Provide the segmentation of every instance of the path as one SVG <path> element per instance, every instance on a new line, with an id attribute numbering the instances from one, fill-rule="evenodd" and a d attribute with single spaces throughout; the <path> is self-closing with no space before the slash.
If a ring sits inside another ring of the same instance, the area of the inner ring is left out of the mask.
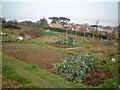
<path id="1" fill-rule="evenodd" d="M 13 61 L 9 58 L 3 56 L 3 63 L 10 65 L 19 73 L 24 77 L 31 80 L 32 81 L 34 85 L 40 86 L 42 88 L 55 88 L 55 86 L 51 84 L 47 81 L 41 78 L 40 76 L 33 73 L 27 70 L 19 64 L 14 62 L 11 62 Z"/>

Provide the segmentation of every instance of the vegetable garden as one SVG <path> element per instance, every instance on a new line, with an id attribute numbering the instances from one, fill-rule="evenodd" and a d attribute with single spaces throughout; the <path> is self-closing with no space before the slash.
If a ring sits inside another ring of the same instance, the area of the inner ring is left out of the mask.
<path id="1" fill-rule="evenodd" d="M 21 69 L 17 68 L 20 70 L 24 69 L 30 73 L 26 73 L 26 76 L 30 74 L 34 76 L 33 77 L 32 79 L 28 76 L 25 80 L 29 82 L 24 82 L 21 87 L 30 87 L 34 86 L 35 88 L 40 87 L 34 82 L 38 82 L 45 87 L 45 85 L 46 81 L 47 83 L 46 87 L 51 88 L 51 87 L 55 87 L 60 88 L 60 87 L 64 88 L 66 84 L 66 87 L 79 88 L 109 88 L 107 87 L 114 88 L 118 88 L 118 72 L 117 64 L 119 61 L 117 58 L 118 56 L 116 47 L 111 47 L 111 51 L 109 46 L 103 46 L 99 47 L 98 51 L 97 50 L 98 47 L 90 46 L 84 43 L 77 42 L 73 42 L 66 40 L 64 36 L 61 36 L 61 33 L 49 32 L 49 35 L 47 32 L 43 35 L 44 39 L 49 41 L 37 40 L 34 39 L 30 41 L 26 40 L 18 42 L 7 42 L 3 42 L 2 47 L 4 55 L 5 54 L 14 57 L 16 60 L 15 61 L 17 65 L 20 65 Z M 7 59 L 3 58 L 4 59 L 6 59 L 3 61 L 4 65 L 3 68 L 5 72 L 3 72 L 4 74 L 3 75 L 8 79 L 13 80 L 13 77 L 7 76 L 8 72 L 8 66 L 13 68 L 15 66 L 12 66 L 12 62 L 9 64 L 5 61 Z M 50 38 L 54 36 L 55 37 L 60 37 L 61 39 L 50 41 L 44 37 L 46 34 L 46 38 Z M 111 58 L 115 58 L 116 62 L 111 62 Z M 40 78 L 38 80 L 43 80 L 44 84 L 36 79 L 36 78 Z M 22 79 L 22 74 L 23 76 L 25 75 L 21 72 L 20 76 Z M 41 71 L 42 69 L 44 73 L 44 75 L 42 75 Z M 106 54 L 103 57 L 99 54 Z M 27 83 L 32 83 L 35 84 L 30 86 L 31 85 Z M 61 78 L 58 81 L 56 77 Z M 21 61 L 19 62 L 21 63 L 17 64 L 17 61 Z M 23 63 L 27 64 L 29 65 L 22 65 Z M 26 68 L 31 64 L 30 68 Z M 16 80 L 14 81 L 18 82 L 22 81 Z M 52 76 L 48 78 L 47 75 Z M 106 53 L 106 50 L 110 50 L 108 51 Z M 39 70 L 38 66 L 39 67 L 41 68 Z M 25 76 L 23 79 L 26 78 Z M 100 49 L 103 48 L 103 50 Z M 27 79 L 29 79 L 31 80 L 27 80 Z M 94 52 L 91 51 L 93 50 Z M 15 69 L 14 72 L 16 71 Z"/>

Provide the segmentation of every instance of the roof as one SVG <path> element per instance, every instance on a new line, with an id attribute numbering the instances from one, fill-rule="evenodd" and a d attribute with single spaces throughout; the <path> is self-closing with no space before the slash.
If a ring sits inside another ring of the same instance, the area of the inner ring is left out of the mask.
<path id="1" fill-rule="evenodd" d="M 50 24 L 51 27 L 62 28 L 64 27 L 59 24 Z"/>
<path id="2" fill-rule="evenodd" d="M 74 29 L 77 31 L 86 31 L 88 29 L 86 27 L 80 26 Z"/>
<path id="3" fill-rule="evenodd" d="M 72 25 L 64 25 L 64 27 L 72 27 Z"/>
<path id="4" fill-rule="evenodd" d="M 108 30 L 112 30 L 114 28 L 110 27 L 104 27 L 101 29 Z"/>

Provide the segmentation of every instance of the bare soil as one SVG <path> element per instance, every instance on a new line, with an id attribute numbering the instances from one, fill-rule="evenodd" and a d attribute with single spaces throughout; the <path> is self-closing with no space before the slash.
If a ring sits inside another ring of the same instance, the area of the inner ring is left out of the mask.
<path id="1" fill-rule="evenodd" d="M 62 45 L 55 43 L 46 43 L 49 45 L 61 48 L 68 48 L 70 47 L 66 45 Z"/>
<path id="2" fill-rule="evenodd" d="M 10 44 L 8 49 L 7 47 L 5 48 L 4 46 L 3 51 L 3 53 L 5 53 L 18 59 L 27 63 L 31 64 L 35 64 L 41 67 L 42 68 L 47 70 L 50 71 L 54 68 L 54 64 L 58 63 L 60 59 L 63 59 L 71 57 L 72 55 L 67 54 L 60 52 L 45 48 L 39 48 L 35 50 L 32 49 L 28 50 L 24 50 L 22 49 L 18 51 L 8 51 L 15 48 L 14 47 L 14 46 L 11 45 L 10 47 Z M 6 43 L 5 47 L 6 45 L 7 45 Z M 22 43 L 21 45 L 23 45 Z M 18 46 L 17 48 L 19 48 Z M 30 45 L 29 46 L 30 48 Z"/>
<path id="3" fill-rule="evenodd" d="M 82 83 L 88 86 L 97 86 L 104 83 L 104 81 L 103 80 L 111 78 L 113 75 L 110 71 L 106 70 L 103 69 L 98 67 L 94 67 L 94 70 L 90 71 L 87 71 L 87 77 L 85 81 Z"/>

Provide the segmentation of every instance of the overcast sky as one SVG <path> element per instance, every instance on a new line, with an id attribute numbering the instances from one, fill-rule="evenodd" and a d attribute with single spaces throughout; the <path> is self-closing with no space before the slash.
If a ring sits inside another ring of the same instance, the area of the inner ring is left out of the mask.
<path id="1" fill-rule="evenodd" d="M 8 20 L 13 19 L 17 19 L 18 21 L 29 20 L 36 21 L 44 17 L 50 22 L 51 21 L 47 18 L 50 17 L 54 17 L 52 16 L 58 17 L 60 16 L 70 18 L 72 22 L 81 24 L 82 23 L 95 24 L 95 21 L 99 19 L 100 21 L 99 25 L 107 25 L 114 26 L 118 25 L 118 4 L 117 0 L 109 1 L 108 3 L 108 0 L 103 0 L 107 2 L 96 2 L 95 0 L 91 1 L 87 0 L 90 2 L 85 1 L 81 2 L 78 0 L 42 0 L 38 2 L 39 1 L 34 0 L 30 2 L 16 2 L 13 0 L 15 2 L 8 2 L 10 0 L 5 0 L 6 2 L 1 2 L 2 4 L 2 16 L 6 18 Z M 1 3 L 0 5 L 1 7 Z"/>

